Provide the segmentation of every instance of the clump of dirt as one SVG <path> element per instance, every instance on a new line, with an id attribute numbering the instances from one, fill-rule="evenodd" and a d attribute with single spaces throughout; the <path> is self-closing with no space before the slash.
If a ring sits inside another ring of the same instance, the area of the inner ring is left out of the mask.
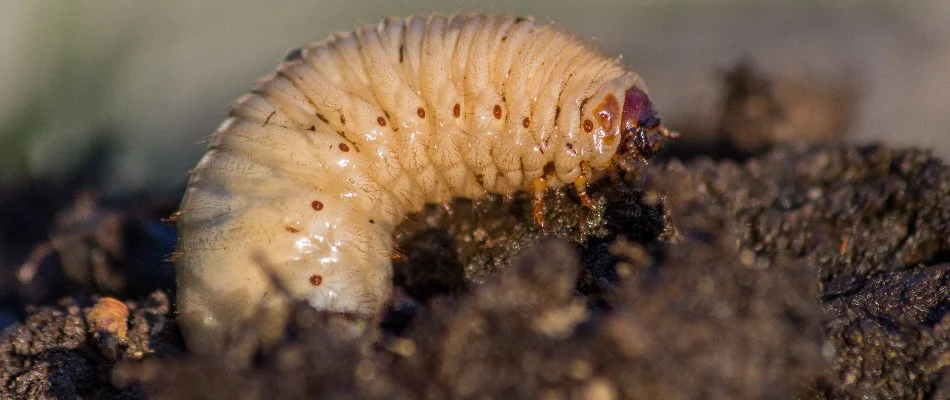
<path id="1" fill-rule="evenodd" d="M 89 330 L 87 313 L 96 296 L 78 295 L 52 306 L 25 310 L 26 319 L 8 328 L 0 339 L 0 397 L 123 397 L 360 398 L 723 398 L 941 398 L 950 396 L 950 173 L 950 168 L 924 150 L 834 145 L 791 146 L 766 138 L 767 153 L 755 153 L 761 138 L 776 137 L 752 127 L 754 146 L 716 155 L 719 161 L 697 156 L 686 146 L 689 162 L 661 160 L 640 176 L 601 181 L 592 192 L 600 204 L 596 212 L 581 207 L 569 190 L 556 193 L 547 200 L 547 230 L 534 227 L 528 198 L 492 198 L 475 203 L 460 200 L 414 216 L 397 230 L 396 297 L 381 323 L 297 306 L 282 342 L 266 349 L 255 346 L 254 326 L 235 327 L 235 348 L 219 357 L 187 354 L 181 342 L 167 290 L 137 292 L 124 285 L 115 295 L 131 298 L 128 337 L 111 359 Z M 144 226 L 160 218 L 154 215 L 123 220 Z M 108 271 L 121 271 L 122 257 L 111 257 Z M 756 111 L 735 106 L 732 115 L 756 115 Z M 97 249 L 111 242 L 85 240 Z"/>
<path id="2" fill-rule="evenodd" d="M 710 157 L 721 159 L 743 160 L 753 155 L 758 155 L 775 147 L 793 144 L 840 144 L 847 138 L 862 94 L 860 86 L 854 81 L 819 76 L 799 75 L 772 76 L 763 71 L 750 59 L 720 71 L 722 89 L 717 111 L 701 112 L 677 123 L 677 128 L 689 133 L 674 145 L 676 155 L 681 158 Z"/>
<path id="3" fill-rule="evenodd" d="M 90 328 L 88 316 L 93 303 L 87 298 L 67 298 L 55 305 L 30 309 L 26 320 L 5 330 L 0 345 L 0 393 L 5 398 L 64 398 L 87 397 L 96 398 L 124 396 L 133 398 L 145 396 L 140 387 L 133 386 L 118 388 L 111 384 L 111 372 L 117 361 L 140 360 L 150 355 L 175 356 L 183 352 L 183 345 L 168 297 L 164 292 L 156 292 L 139 302 L 127 302 L 130 309 L 127 338 L 118 344 L 115 360 L 104 355 Z"/>
<path id="4" fill-rule="evenodd" d="M 824 329 L 831 346 L 835 368 L 835 389 L 823 383 L 815 387 L 823 396 L 838 397 L 848 393 L 861 396 L 912 398 L 927 397 L 947 372 L 947 325 L 950 320 L 950 270 L 946 264 L 950 250 L 950 168 L 923 150 L 894 150 L 879 146 L 856 148 L 831 146 L 801 149 L 783 148 L 739 165 L 728 161 L 717 163 L 700 159 L 686 167 L 672 162 L 663 169 L 664 179 L 657 180 L 672 196 L 673 219 L 693 225 L 702 212 L 675 204 L 677 198 L 705 198 L 712 215 L 722 215 L 733 222 L 728 229 L 738 238 L 736 245 L 755 265 L 787 257 L 818 267 L 814 279 L 825 314 Z M 699 231 L 711 236 L 722 236 L 722 227 L 700 218 Z"/>
<path id="5" fill-rule="evenodd" d="M 21 319 L 26 306 L 32 304 L 50 304 L 65 296 L 111 295 L 127 298 L 141 298 L 155 290 L 172 288 L 174 283 L 173 267 L 167 260 L 172 251 L 176 235 L 171 224 L 163 221 L 177 207 L 173 196 L 141 196 L 102 202 L 95 190 L 61 182 L 39 181 L 35 182 L 0 182 L 0 323 L 6 314 Z M 82 172 L 70 180 L 84 180 Z"/>
<path id="6" fill-rule="evenodd" d="M 592 311 L 575 287 L 582 267 L 574 243 L 550 238 L 519 253 L 509 267 L 463 296 L 434 298 L 400 336 L 365 324 L 357 335 L 334 334 L 331 317 L 302 305 L 288 330 L 286 341 L 260 357 L 249 370 L 228 357 L 161 361 L 126 366 L 120 373 L 120 384 L 141 380 L 151 393 L 161 398 L 194 397 L 215 388 L 215 396 L 241 395 L 252 398 L 359 397 L 388 398 L 531 397 L 541 394 L 566 398 L 696 398 L 756 398 L 778 392 L 787 397 L 803 393 L 808 383 L 827 369 L 821 354 L 820 320 L 808 277 L 795 279 L 795 267 L 782 271 L 745 269 L 735 256 L 723 257 L 723 249 L 714 244 L 683 245 L 661 265 L 629 267 L 628 278 L 621 280 L 610 312 Z M 616 253 L 636 253 L 644 249 L 628 242 L 619 242 Z"/>
<path id="7" fill-rule="evenodd" d="M 724 72 L 725 95 L 722 101 L 722 116 L 719 127 L 720 131 L 736 149 L 746 152 L 755 152 L 777 144 L 834 142 L 843 138 L 851 125 L 858 100 L 858 89 L 845 83 L 813 77 L 807 80 L 803 77 L 788 77 L 777 79 L 767 76 L 750 61 L 746 61 Z"/>

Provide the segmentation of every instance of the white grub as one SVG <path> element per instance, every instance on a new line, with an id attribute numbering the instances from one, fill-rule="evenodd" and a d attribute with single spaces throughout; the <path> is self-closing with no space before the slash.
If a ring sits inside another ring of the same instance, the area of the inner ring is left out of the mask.
<path id="1" fill-rule="evenodd" d="M 454 197 L 477 199 L 487 193 L 507 194 L 524 190 L 535 192 L 537 222 L 543 224 L 542 202 L 545 189 L 573 184 L 584 201 L 586 183 L 609 168 L 648 160 L 656 150 L 660 136 L 671 136 L 659 123 L 639 77 L 571 35 L 527 18 L 463 14 L 391 18 L 295 51 L 273 73 L 259 81 L 254 90 L 237 101 L 229 117 L 211 137 L 207 153 L 192 171 L 177 221 L 180 231 L 177 261 L 179 311 L 188 346 L 196 352 L 220 352 L 227 332 L 261 313 L 286 314 L 288 300 L 304 300 L 317 309 L 377 316 L 391 298 L 392 231 L 408 212 L 419 211 L 425 203 L 443 203 Z M 253 258 L 257 252 L 270 267 L 262 268 Z"/>

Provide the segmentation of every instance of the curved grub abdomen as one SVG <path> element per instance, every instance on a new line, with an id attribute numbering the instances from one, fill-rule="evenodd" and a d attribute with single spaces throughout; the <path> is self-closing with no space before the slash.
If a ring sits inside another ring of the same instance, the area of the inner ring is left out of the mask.
<path id="1" fill-rule="evenodd" d="M 508 194 L 526 189 L 542 199 L 546 188 L 573 185 L 587 202 L 585 184 L 609 168 L 646 162 L 655 151 L 642 140 L 670 135 L 651 119 L 647 127 L 617 99 L 637 98 L 636 110 L 653 110 L 639 77 L 573 37 L 550 26 L 537 26 L 532 20 L 505 16 L 453 15 L 386 20 L 296 51 L 233 106 L 231 115 L 212 136 L 208 151 L 191 174 L 178 221 L 180 232 L 177 269 L 182 326 L 190 349 L 207 352 L 221 349 L 228 331 L 258 315 L 275 327 L 264 334 L 277 337 L 289 300 L 304 300 L 317 309 L 376 316 L 390 299 L 392 231 L 407 213 L 420 210 L 425 203 L 442 203 L 453 197 L 477 198 L 487 193 Z M 536 201 L 535 217 L 543 223 L 543 211 Z"/>

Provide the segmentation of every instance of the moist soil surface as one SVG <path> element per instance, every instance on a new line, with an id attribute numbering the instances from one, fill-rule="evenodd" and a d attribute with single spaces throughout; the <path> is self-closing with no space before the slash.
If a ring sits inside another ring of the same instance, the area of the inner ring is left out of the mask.
<path id="1" fill-rule="evenodd" d="M 774 96 L 766 79 L 744 65 L 727 75 L 719 137 L 675 144 L 638 176 L 616 174 L 592 187 L 596 210 L 582 208 L 572 190 L 549 193 L 545 229 L 536 227 L 526 197 L 460 200 L 414 215 L 397 229 L 393 304 L 380 321 L 322 312 L 299 305 L 279 344 L 259 346 L 254 323 L 234 327 L 230 352 L 216 356 L 199 356 L 186 351 L 175 318 L 173 269 L 168 259 L 176 239 L 172 224 L 162 220 L 175 210 L 175 196 L 139 196 L 102 200 L 81 185 L 33 181 L 0 184 L 0 356 L 0 398 L 487 398 L 616 399 L 950 398 L 950 167 L 926 150 L 840 144 L 838 130 L 809 144 L 788 143 L 775 134 L 795 125 L 782 115 L 784 100 Z M 124 335 L 90 311 L 103 295 L 123 300 L 128 310 Z"/>

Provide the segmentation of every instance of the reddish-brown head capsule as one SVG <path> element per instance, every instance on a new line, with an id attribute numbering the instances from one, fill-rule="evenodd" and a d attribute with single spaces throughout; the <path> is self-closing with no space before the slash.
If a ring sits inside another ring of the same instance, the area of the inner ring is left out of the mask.
<path id="1" fill-rule="evenodd" d="M 632 87 L 625 91 L 621 122 L 621 137 L 622 142 L 618 152 L 621 156 L 625 154 L 641 161 L 647 161 L 653 158 L 659 150 L 664 137 L 670 137 L 675 135 L 661 126 L 661 122 L 647 94 L 639 88 Z"/>

